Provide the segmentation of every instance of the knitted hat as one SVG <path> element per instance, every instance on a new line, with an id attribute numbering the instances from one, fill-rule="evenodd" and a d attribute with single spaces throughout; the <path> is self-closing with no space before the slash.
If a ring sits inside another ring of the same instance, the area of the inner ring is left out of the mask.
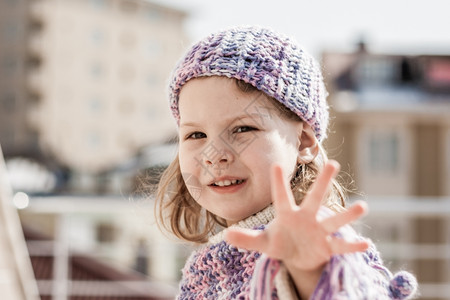
<path id="1" fill-rule="evenodd" d="M 266 28 L 254 27 L 236 27 L 210 35 L 191 47 L 187 53 L 178 64 L 174 70 L 170 84 L 170 106 L 173 114 L 178 124 L 180 119 L 178 104 L 180 90 L 187 81 L 194 78 L 206 76 L 224 76 L 241 80 L 252 85 L 269 96 L 277 100 L 291 110 L 312 127 L 318 140 L 322 141 L 326 136 L 328 121 L 328 107 L 326 101 L 327 93 L 325 89 L 319 65 L 312 56 L 307 53 L 291 39 Z"/>

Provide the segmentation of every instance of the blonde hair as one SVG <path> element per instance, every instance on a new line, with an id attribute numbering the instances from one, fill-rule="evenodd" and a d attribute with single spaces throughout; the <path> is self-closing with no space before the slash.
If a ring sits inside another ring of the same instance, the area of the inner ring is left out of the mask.
<path id="1" fill-rule="evenodd" d="M 221 218 L 202 208 L 190 194 L 182 175 L 178 158 L 177 156 L 163 173 L 160 179 L 156 193 L 155 209 L 156 217 L 159 226 L 171 232 L 180 238 L 192 242 L 199 243 L 203 243 L 207 241 L 209 236 L 214 233 L 218 227 L 227 227 L 225 219 Z M 319 152 L 312 162 L 306 164 L 298 165 L 296 171 L 291 180 L 291 189 L 298 205 L 300 204 L 315 180 L 327 159 L 327 155 L 321 144 L 319 144 Z M 337 212 L 344 210 L 345 204 L 345 188 L 335 179 L 333 179 L 331 190 L 324 205 Z M 281 116 L 289 120 L 295 120 L 302 121 L 298 116 L 283 105 L 274 99 L 268 97 L 281 112 Z M 252 86 L 242 81 L 235 80 L 238 87 L 242 92 L 247 93 L 261 92 Z"/>

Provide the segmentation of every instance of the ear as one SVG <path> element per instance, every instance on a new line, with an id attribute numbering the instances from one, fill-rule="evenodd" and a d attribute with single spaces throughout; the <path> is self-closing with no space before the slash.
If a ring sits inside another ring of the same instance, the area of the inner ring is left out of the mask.
<path id="1" fill-rule="evenodd" d="M 314 160 L 317 155 L 319 151 L 319 144 L 314 131 L 310 125 L 303 121 L 303 126 L 300 134 L 299 135 L 299 153 L 297 161 L 300 164 L 307 164 Z"/>

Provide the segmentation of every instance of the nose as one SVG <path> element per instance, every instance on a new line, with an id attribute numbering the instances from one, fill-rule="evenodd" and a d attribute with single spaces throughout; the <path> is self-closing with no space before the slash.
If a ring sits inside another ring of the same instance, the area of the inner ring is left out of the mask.
<path id="1" fill-rule="evenodd" d="M 206 165 L 214 166 L 215 165 L 226 165 L 232 163 L 234 160 L 234 154 L 230 148 L 222 143 L 215 142 L 208 144 L 202 152 L 203 160 Z"/>

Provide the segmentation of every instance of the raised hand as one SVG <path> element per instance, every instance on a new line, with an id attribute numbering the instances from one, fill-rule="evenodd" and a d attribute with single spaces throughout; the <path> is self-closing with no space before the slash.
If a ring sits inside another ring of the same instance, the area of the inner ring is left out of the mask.
<path id="1" fill-rule="evenodd" d="M 318 213 L 322 203 L 327 196 L 331 185 L 331 179 L 338 173 L 339 165 L 336 161 L 328 161 L 305 198 L 300 205 L 296 204 L 292 193 L 280 166 L 274 166 L 271 173 L 271 190 L 275 214 L 275 218 L 264 231 L 233 228 L 228 229 L 225 237 L 228 242 L 239 247 L 259 251 L 273 258 L 280 259 L 288 269 L 299 291 L 303 296 L 310 294 L 318 280 L 323 267 L 330 259 L 333 254 L 340 254 L 367 250 L 368 243 L 363 241 L 348 241 L 331 235 L 341 227 L 361 217 L 366 211 L 366 205 L 362 202 L 357 202 L 346 210 L 323 219 L 318 218 Z M 308 280 L 310 286 L 306 286 Z"/>

